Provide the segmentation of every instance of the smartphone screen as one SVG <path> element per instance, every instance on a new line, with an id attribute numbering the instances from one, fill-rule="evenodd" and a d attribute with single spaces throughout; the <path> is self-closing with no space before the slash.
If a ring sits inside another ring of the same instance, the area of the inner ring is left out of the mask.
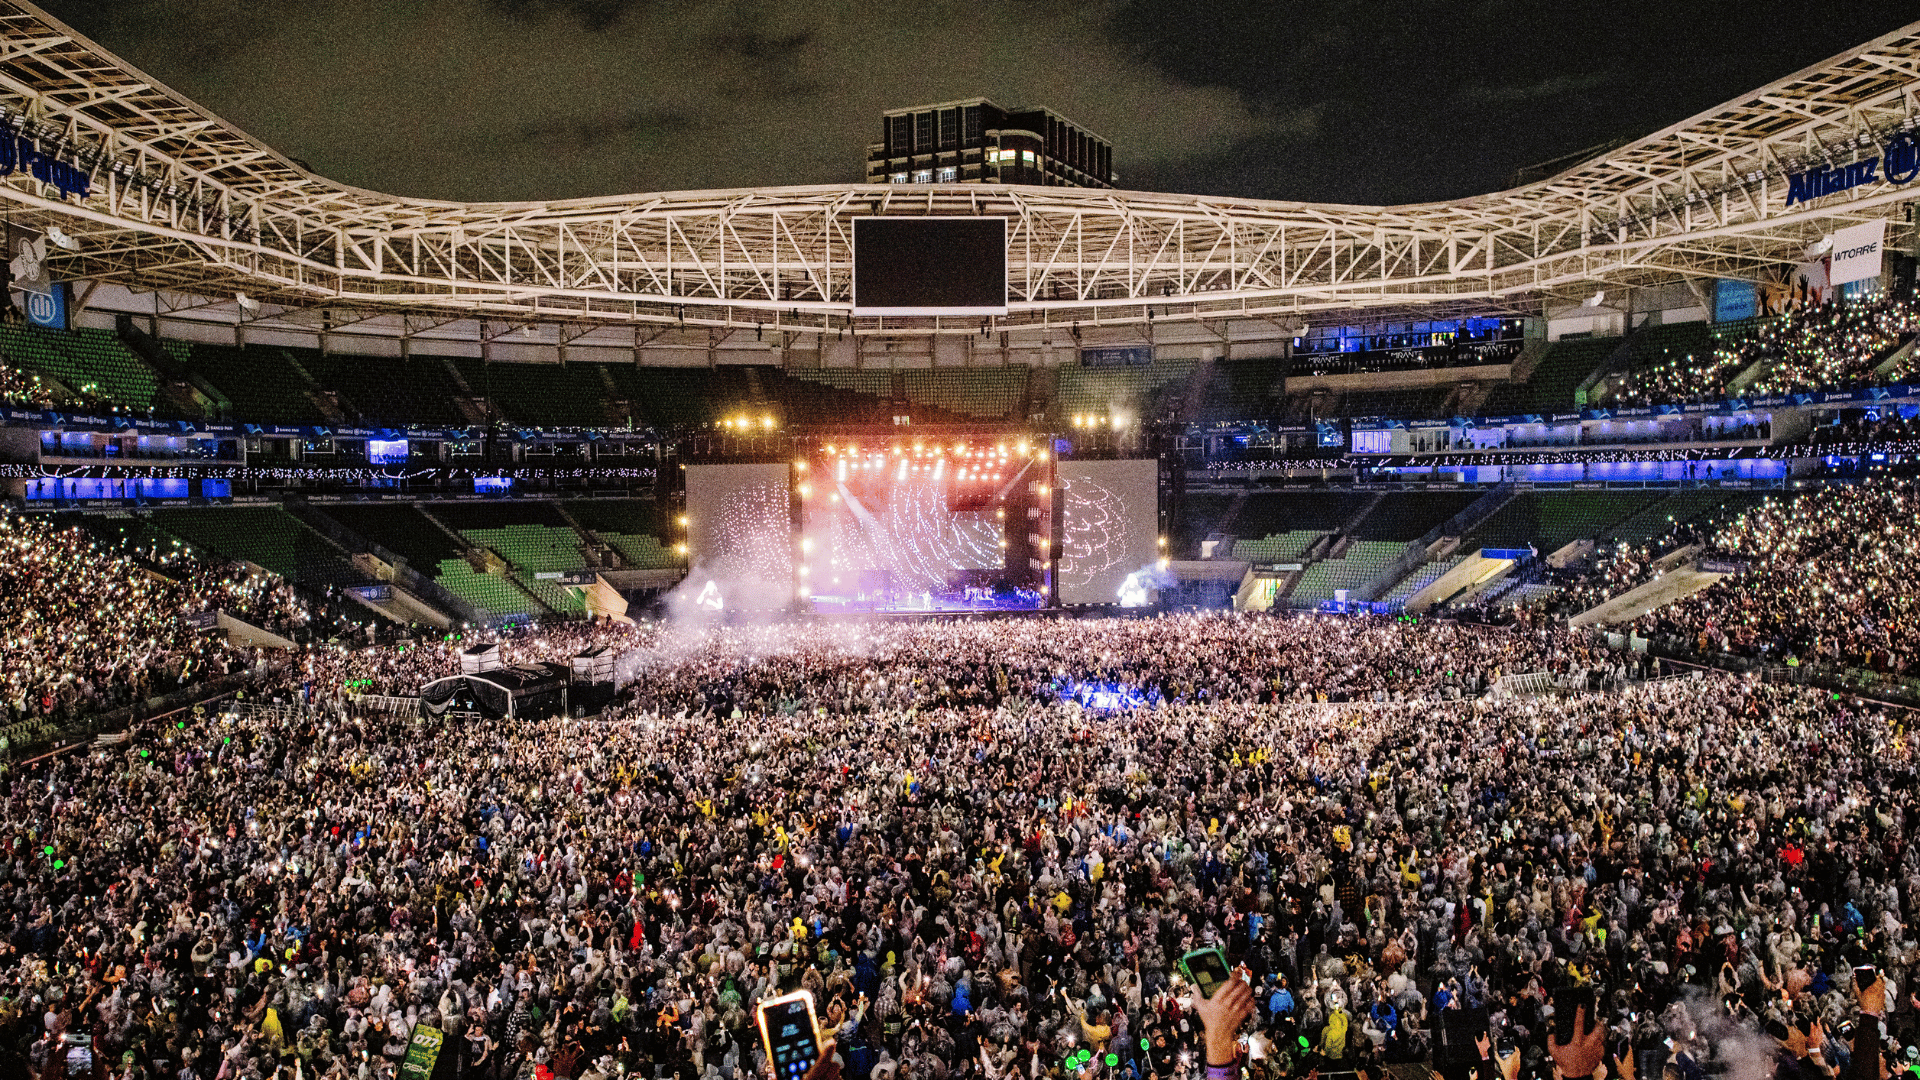
<path id="1" fill-rule="evenodd" d="M 1181 961 L 1181 967 L 1189 979 L 1194 982 L 1202 997 L 1209 999 L 1231 976 L 1222 954 L 1215 948 L 1202 948 L 1186 954 Z"/>
<path id="2" fill-rule="evenodd" d="M 758 1006 L 758 1017 L 765 1048 L 775 1080 L 799 1080 L 820 1057 L 811 995 L 803 991 L 763 1002 Z"/>
<path id="3" fill-rule="evenodd" d="M 1876 969 L 1870 965 L 1864 965 L 1853 968 L 1854 985 L 1857 991 L 1872 986 L 1878 978 Z"/>

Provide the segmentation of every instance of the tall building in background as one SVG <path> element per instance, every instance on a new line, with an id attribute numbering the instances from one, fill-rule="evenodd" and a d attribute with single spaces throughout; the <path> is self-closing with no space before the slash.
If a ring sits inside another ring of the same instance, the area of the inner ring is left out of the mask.
<path id="1" fill-rule="evenodd" d="M 1113 169 L 1111 143 L 1043 106 L 1009 111 L 983 98 L 891 109 L 882 115 L 882 141 L 869 146 L 866 179 L 867 183 L 993 183 L 1100 188 L 1115 188 L 1119 178 Z"/>

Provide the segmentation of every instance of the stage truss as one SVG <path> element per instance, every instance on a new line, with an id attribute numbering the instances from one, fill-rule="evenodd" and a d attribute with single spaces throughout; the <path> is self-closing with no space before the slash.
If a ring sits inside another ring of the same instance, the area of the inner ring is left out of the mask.
<path id="1" fill-rule="evenodd" d="M 80 243 L 49 258 L 56 277 L 189 295 L 250 317 L 332 326 L 400 316 L 409 332 L 480 318 L 483 336 L 529 325 L 560 325 L 562 337 L 631 323 L 636 333 L 865 334 L 1013 334 L 1170 321 L 1262 320 L 1286 328 L 1318 313 L 1527 314 L 1607 288 L 1732 279 L 1778 280 L 1817 239 L 1844 225 L 1887 216 L 1897 244 L 1911 240 L 1905 207 L 1920 187 L 1882 182 L 1788 207 L 1788 175 L 1875 156 L 1888 141 L 1920 123 L 1920 22 L 1538 183 L 1466 200 L 1394 207 L 1341 206 L 1150 193 L 973 185 L 802 187 L 650 194 L 544 203 L 467 204 L 400 198 L 344 187 L 308 172 L 25 3 L 0 3 L 0 107 L 45 151 L 88 170 L 94 194 L 79 201 L 18 170 L 0 182 L 15 227 L 57 226 Z M 1010 314 L 996 319 L 869 319 L 850 316 L 850 219 L 873 214 L 999 214 L 1009 218 Z M 239 308 L 240 292 L 264 306 Z"/>

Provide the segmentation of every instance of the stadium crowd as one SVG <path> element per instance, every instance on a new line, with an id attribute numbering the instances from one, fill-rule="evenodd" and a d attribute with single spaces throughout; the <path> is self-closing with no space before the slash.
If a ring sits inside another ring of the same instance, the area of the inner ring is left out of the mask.
<path id="1" fill-rule="evenodd" d="M 149 570 L 132 554 L 113 551 L 84 529 L 58 528 L 43 518 L 0 514 L 0 668 L 0 707 L 10 721 L 105 710 L 251 666 L 255 657 L 195 628 L 185 616 L 204 609 L 205 590 L 214 583 L 240 588 L 235 570 L 182 561 L 173 569 L 178 578 Z"/>
<path id="2" fill-rule="evenodd" d="M 1916 533 L 1915 513 L 1920 506 L 1912 487 L 1882 482 L 1824 486 L 1788 499 L 1770 499 L 1720 530 L 1712 540 L 1716 554 L 1749 563 L 1747 568 L 1680 602 L 1652 611 L 1640 619 L 1642 632 L 1686 639 L 1701 651 L 1731 652 L 1785 663 L 1820 662 L 1902 675 L 1912 671 L 1911 643 L 1920 613 L 1909 586 L 1920 567 L 1920 533 Z"/>
<path id="3" fill-rule="evenodd" d="M 1733 396 L 1730 383 L 1737 375 L 1759 363 L 1765 367 L 1743 392 L 1754 397 L 1900 381 L 1911 368 L 1910 363 L 1885 373 L 1875 370 L 1920 330 L 1920 300 L 1879 295 L 1846 302 L 1836 301 L 1798 309 L 1756 323 L 1750 336 L 1727 336 L 1707 357 L 1686 353 L 1628 373 L 1616 392 L 1614 404 L 1636 406 L 1719 400 Z"/>
<path id="4" fill-rule="evenodd" d="M 1858 703 L 1729 677 L 1651 681 L 1614 695 L 1525 698 L 1485 692 L 1507 673 L 1595 670 L 1610 660 L 1540 622 L 1499 631 L 1381 619 L 1168 616 L 1136 620 L 1037 620 L 689 631 L 611 627 L 528 631 L 512 641 L 517 658 L 598 642 L 640 646 L 640 677 L 603 719 L 416 721 L 367 711 L 335 684 L 299 714 L 239 709 L 176 719 L 6 777 L 0 892 L 0 1048 L 23 1073 L 216 1079 L 395 1076 L 416 1024 L 439 1028 L 452 1077 L 766 1076 L 751 1018 L 758 998 L 797 986 L 812 991 L 850 1077 L 1195 1077 L 1236 1045 L 1204 1030 L 1251 1013 L 1238 1049 L 1261 1080 L 1463 1054 L 1485 1077 L 1610 1076 L 1820 1076 L 1847 1063 L 1853 964 L 1879 963 L 1894 1037 L 1911 1041 L 1915 852 L 1904 840 L 1917 789 L 1904 721 Z M 449 670 L 457 649 L 448 642 L 287 673 L 284 686 L 374 677 L 392 691 Z M 1218 944 L 1251 985 L 1191 1013 L 1175 961 L 1198 944 Z M 1549 1051 L 1556 988 L 1594 986 L 1606 1041 Z M 1490 1009 L 1489 1045 L 1436 1047 L 1451 1009 Z M 1123 693 L 1141 707 L 1101 713 L 1065 701 L 1089 681 Z"/>

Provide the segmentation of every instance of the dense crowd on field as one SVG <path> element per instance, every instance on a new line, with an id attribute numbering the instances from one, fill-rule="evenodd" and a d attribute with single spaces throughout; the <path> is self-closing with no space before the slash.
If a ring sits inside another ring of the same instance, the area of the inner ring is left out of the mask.
<path id="1" fill-rule="evenodd" d="M 574 625 L 509 634 L 508 662 L 562 658 L 592 643 L 632 650 L 639 676 L 598 719 L 418 719 L 373 711 L 357 693 L 399 694 L 458 668 L 460 642 L 313 651 L 268 691 L 304 708 L 187 713 L 137 728 L 128 740 L 14 769 L 0 783 L 0 1066 L 22 1075 L 202 1078 L 395 1076 L 419 1027 L 445 1033 L 440 1065 L 449 1077 L 767 1077 L 752 1019 L 756 1001 L 792 988 L 810 989 L 845 1074 L 858 1078 L 1195 1077 L 1223 1051 L 1261 1080 L 1406 1062 L 1482 1060 L 1481 1077 L 1554 1074 L 1552 1003 L 1564 986 L 1595 988 L 1605 1076 L 1824 1076 L 1874 1041 L 1840 1037 L 1859 1018 L 1853 967 L 1870 960 L 1884 972 L 1892 1046 L 1912 1040 L 1916 850 L 1905 842 L 1917 796 L 1906 716 L 1871 704 L 1725 676 L 1639 681 L 1616 693 L 1513 697 L 1503 676 L 1547 671 L 1569 685 L 1615 661 L 1541 621 L 1498 630 L 1410 620 L 1186 615 L 1149 618 L 678 628 Z M 1206 1038 L 1178 959 L 1216 945 L 1253 991 L 1207 1013 L 1240 1037 Z M 1124 691 L 1137 708 L 1094 712 L 1070 701 L 1087 683 Z M 1488 1048 L 1447 1039 L 1447 1014 L 1474 1009 Z"/>

